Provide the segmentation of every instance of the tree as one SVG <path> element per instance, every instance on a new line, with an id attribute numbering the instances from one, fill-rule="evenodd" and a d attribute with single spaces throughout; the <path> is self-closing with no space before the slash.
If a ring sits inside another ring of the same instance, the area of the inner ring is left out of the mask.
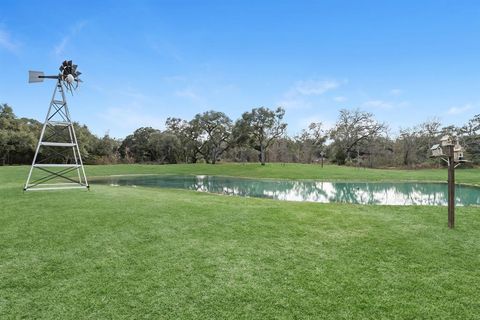
<path id="1" fill-rule="evenodd" d="M 7 104 L 0 104 L 0 164 L 31 164 L 35 151 L 43 124 L 36 120 L 27 118 L 17 118 L 14 113 L 12 108 Z M 78 139 L 82 160 L 86 163 L 110 163 L 118 161 L 117 152 L 120 142 L 111 138 L 107 135 L 100 139 L 89 130 L 87 126 L 74 123 L 75 131 Z M 69 153 L 62 154 L 53 148 L 40 148 L 39 159 L 48 159 L 52 161 L 65 162 L 71 161 L 73 154 Z M 45 139 L 53 138 L 58 141 L 69 141 L 69 135 L 68 130 L 64 130 L 47 126 L 45 133 Z"/>
<path id="2" fill-rule="evenodd" d="M 261 165 L 265 165 L 266 161 L 266 152 L 273 142 L 284 135 L 286 131 L 287 124 L 282 121 L 286 111 L 280 107 L 275 110 L 273 110 L 263 107 L 251 109 L 252 111 L 243 113 L 241 118 L 236 123 L 236 142 L 245 142 L 259 152 Z"/>
<path id="3" fill-rule="evenodd" d="M 25 164 L 30 163 L 33 156 L 37 136 L 38 126 L 34 120 L 32 126 L 29 119 L 18 119 L 15 115 L 12 108 L 7 104 L 0 104 L 0 165 L 19 163 L 17 164 Z"/>
<path id="4" fill-rule="evenodd" d="M 439 141 L 440 129 L 439 130 L 441 124 L 435 119 L 431 119 L 413 127 L 400 129 L 400 133 L 395 142 L 395 151 L 397 160 L 396 163 L 401 165 L 410 166 L 427 162 L 430 156 L 430 148 Z"/>
<path id="5" fill-rule="evenodd" d="M 8 123 L 9 125 L 10 121 L 15 119 L 16 117 L 13 111 L 12 107 L 5 103 L 1 104 L 0 105 L 0 128 L 4 129 L 8 128 Z"/>
<path id="6" fill-rule="evenodd" d="M 126 158 L 131 157 L 137 162 L 152 161 L 152 157 L 151 153 L 149 149 L 149 141 L 151 134 L 158 131 L 150 127 L 142 127 L 136 130 L 135 130 L 133 134 L 126 137 L 122 143 L 120 150 L 122 157 Z"/>
<path id="7" fill-rule="evenodd" d="M 168 132 L 162 132 L 158 131 L 151 133 L 149 141 L 149 148 L 151 156 L 151 160 L 161 163 L 167 163 L 172 164 L 177 163 L 177 160 L 180 154 L 180 141 L 175 135 Z"/>
<path id="8" fill-rule="evenodd" d="M 232 125 L 232 120 L 222 112 L 216 112 L 218 111 L 208 111 L 201 114 L 197 114 L 190 124 L 193 129 L 198 132 L 197 139 L 199 145 L 198 149 L 208 163 L 215 164 L 218 159 L 227 149 L 231 147 Z"/>
<path id="9" fill-rule="evenodd" d="M 189 122 L 186 121 L 179 118 L 169 117 L 166 121 L 166 131 L 176 136 L 179 140 L 181 146 L 180 153 L 180 158 L 186 163 L 197 163 L 199 156 L 199 147 L 198 137 L 200 133 L 197 129 L 192 127 Z"/>
<path id="10" fill-rule="evenodd" d="M 335 150 L 335 160 L 341 164 L 348 160 L 358 156 L 365 151 L 361 149 L 368 143 L 368 141 L 386 132 L 387 128 L 385 124 L 377 122 L 374 118 L 373 114 L 361 111 L 359 109 L 353 110 L 341 109 L 339 117 L 335 126 L 330 132 L 330 137 L 333 141 L 333 146 Z"/>
<path id="11" fill-rule="evenodd" d="M 269 161 L 274 162 L 280 162 L 284 163 L 293 162 L 299 162 L 299 160 L 295 141 L 290 138 L 286 136 L 274 140 L 266 152 L 266 157 Z M 258 160 L 258 154 L 257 157 Z"/>
<path id="12" fill-rule="evenodd" d="M 294 137 L 297 148 L 297 159 L 302 162 L 308 163 L 314 160 L 319 158 L 324 150 L 324 145 L 326 141 L 327 137 L 322 127 L 321 121 L 316 123 L 311 123 L 308 127 L 308 129 L 303 129 L 300 134 Z"/>
<path id="13" fill-rule="evenodd" d="M 473 116 L 473 118 L 469 120 L 467 124 L 461 128 L 460 133 L 461 133 L 466 150 L 474 163 L 480 163 L 480 114 Z"/>
<path id="14" fill-rule="evenodd" d="M 438 139 L 439 131 L 441 124 L 438 119 L 434 118 L 435 119 L 428 120 L 420 124 L 420 128 L 423 135 L 426 140 L 427 144 L 427 153 L 429 152 L 431 147 L 435 144 L 438 143 Z"/>
<path id="15" fill-rule="evenodd" d="M 12 136 L 14 131 L 17 131 L 15 119 L 16 118 L 11 107 L 7 104 L 0 104 L 0 150 L 1 164 L 4 165 L 8 162 L 9 158 L 10 152 L 14 150 L 14 147 L 12 143 Z"/>
<path id="16" fill-rule="evenodd" d="M 419 132 L 417 128 L 409 128 L 405 129 L 401 129 L 399 137 L 397 139 L 399 148 L 397 150 L 400 155 L 401 153 L 402 164 L 406 166 L 410 165 L 417 161 L 417 149 L 420 143 L 419 144 L 420 137 Z"/>
<path id="17" fill-rule="evenodd" d="M 117 163 L 119 159 L 119 152 L 120 142 L 115 139 L 110 137 L 107 132 L 102 139 L 97 139 L 93 146 L 92 151 L 96 158 L 94 163 Z"/>

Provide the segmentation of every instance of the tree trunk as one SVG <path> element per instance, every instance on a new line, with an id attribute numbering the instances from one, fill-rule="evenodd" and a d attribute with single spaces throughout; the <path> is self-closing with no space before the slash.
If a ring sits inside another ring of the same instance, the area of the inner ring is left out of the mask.
<path id="1" fill-rule="evenodd" d="M 409 150 L 407 149 L 405 152 L 404 157 L 404 161 L 403 161 L 405 166 L 408 166 Z"/>
<path id="2" fill-rule="evenodd" d="M 216 164 L 216 153 L 215 148 L 213 148 L 212 153 L 211 157 L 212 156 L 211 164 Z"/>
<path id="3" fill-rule="evenodd" d="M 260 153 L 261 159 L 261 165 L 265 165 L 265 148 L 263 144 L 261 144 L 260 147 L 260 151 L 261 155 Z"/>

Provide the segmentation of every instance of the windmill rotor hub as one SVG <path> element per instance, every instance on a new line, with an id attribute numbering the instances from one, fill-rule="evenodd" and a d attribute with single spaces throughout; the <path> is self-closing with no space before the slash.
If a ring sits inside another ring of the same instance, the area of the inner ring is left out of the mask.
<path id="1" fill-rule="evenodd" d="M 73 75 L 72 74 L 68 74 L 65 79 L 65 80 L 67 83 L 71 84 L 73 83 L 75 79 Z"/>

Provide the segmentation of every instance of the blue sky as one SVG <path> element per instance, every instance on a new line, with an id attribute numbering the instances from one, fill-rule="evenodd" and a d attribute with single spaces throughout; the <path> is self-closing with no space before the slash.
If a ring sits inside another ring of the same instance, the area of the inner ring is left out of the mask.
<path id="1" fill-rule="evenodd" d="M 480 1 L 181 1 L 21 1 L 1 0 L 0 5 L 0 101 L 11 104 L 18 116 L 44 119 L 54 83 L 27 84 L 27 70 L 41 70 L 55 74 L 63 59 L 72 59 L 83 73 L 84 84 L 69 100 L 73 119 L 87 125 L 99 136 L 107 132 L 116 137 L 123 137 L 142 125 L 163 129 L 165 118 L 171 116 L 190 119 L 197 113 L 213 109 L 225 112 L 234 120 L 252 107 L 285 107 L 290 134 L 297 133 L 313 121 L 322 121 L 327 127 L 334 124 L 340 108 L 357 108 L 374 113 L 379 120 L 387 122 L 394 133 L 401 127 L 408 127 L 436 117 L 444 124 L 462 124 L 480 112 Z"/>

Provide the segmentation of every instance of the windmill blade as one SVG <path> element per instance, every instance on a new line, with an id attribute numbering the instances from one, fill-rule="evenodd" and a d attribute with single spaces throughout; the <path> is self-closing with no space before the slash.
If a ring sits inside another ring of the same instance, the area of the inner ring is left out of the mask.
<path id="1" fill-rule="evenodd" d="M 69 91 L 72 95 L 73 93 L 73 89 L 72 85 L 67 82 L 64 82 L 65 87 L 67 91 Z"/>
<path id="2" fill-rule="evenodd" d="M 72 60 L 64 60 L 61 65 L 59 69 L 61 71 L 60 78 L 61 79 L 66 91 L 70 91 L 73 96 L 73 91 L 77 89 L 79 85 L 80 82 L 84 82 L 82 80 L 78 78 L 82 73 L 79 71 L 77 71 L 78 67 L 78 65 L 74 64 Z"/>

